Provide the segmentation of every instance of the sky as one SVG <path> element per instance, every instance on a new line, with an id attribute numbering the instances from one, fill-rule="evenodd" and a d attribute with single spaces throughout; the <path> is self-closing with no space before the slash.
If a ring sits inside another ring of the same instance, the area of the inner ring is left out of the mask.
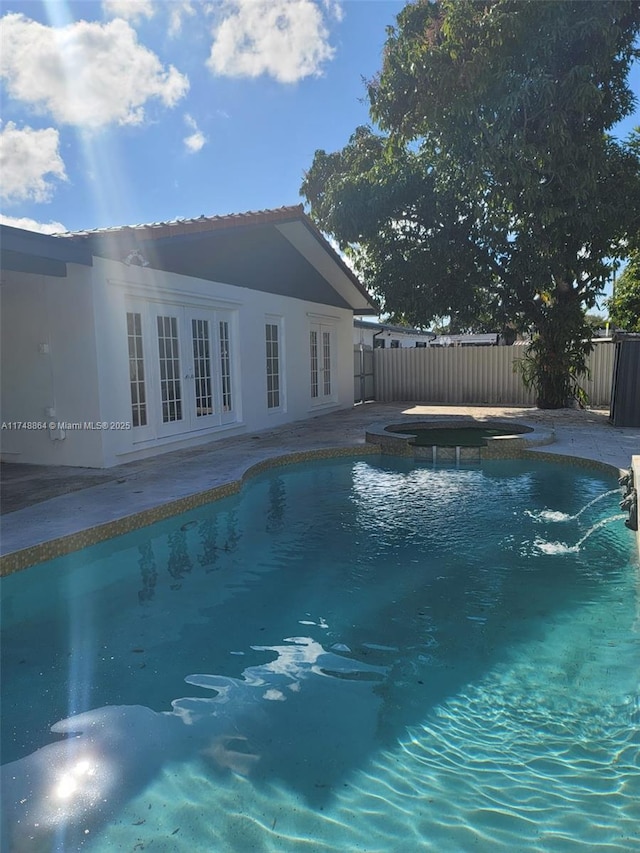
<path id="1" fill-rule="evenodd" d="M 379 71 L 387 28 L 405 3 L 394 0 L 112 0 L 73 2 L 66 0 L 2 0 L 0 23 L 0 194 L 0 222 L 50 233 L 260 210 L 301 203 L 299 189 L 316 149 L 334 151 L 344 146 L 357 126 L 369 122 L 365 82 Z M 638 111 L 617 130 L 622 136 L 640 122 Z M 640 95 L 640 67 L 633 68 L 631 87 Z"/>
<path id="2" fill-rule="evenodd" d="M 338 150 L 358 125 L 369 122 L 364 79 L 379 71 L 387 27 L 405 4 L 391 0 L 140 0 L 3 2 L 0 29 L 1 124 L 0 128 L 1 222 L 44 232 L 86 229 L 260 210 L 301 203 L 299 189 L 316 149 Z"/>

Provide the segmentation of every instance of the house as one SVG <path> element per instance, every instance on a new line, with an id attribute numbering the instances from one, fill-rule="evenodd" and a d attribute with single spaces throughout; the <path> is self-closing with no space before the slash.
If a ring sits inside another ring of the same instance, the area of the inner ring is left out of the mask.
<path id="1" fill-rule="evenodd" d="M 65 234 L 52 236 L 1 226 L 2 257 L 2 458 L 10 462 L 106 467 L 219 438 L 273 427 L 353 404 L 353 315 L 377 312 L 369 294 L 298 205 L 272 210 Z"/>
<path id="2" fill-rule="evenodd" d="M 436 337 L 432 344 L 433 346 L 456 347 L 461 346 L 465 347 L 472 346 L 497 346 L 500 342 L 500 337 L 498 333 L 467 333 L 463 334 L 455 334 L 441 335 Z"/>
<path id="3" fill-rule="evenodd" d="M 426 347 L 437 337 L 434 333 L 411 328 L 364 320 L 357 318 L 354 321 L 354 346 L 362 345 L 365 349 L 382 348 L 389 348 Z"/>

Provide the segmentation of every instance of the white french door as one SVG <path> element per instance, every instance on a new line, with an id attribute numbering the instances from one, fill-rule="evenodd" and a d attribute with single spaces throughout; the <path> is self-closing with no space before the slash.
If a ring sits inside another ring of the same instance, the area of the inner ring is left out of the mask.
<path id="1" fill-rule="evenodd" d="M 188 359 L 184 349 L 184 336 L 182 311 L 173 307 L 154 306 L 152 324 L 156 340 L 156 391 L 159 404 L 156 408 L 157 418 L 157 434 L 165 436 L 184 431 L 187 427 L 188 411 L 185 395 L 189 375 L 184 373 Z"/>
<path id="2" fill-rule="evenodd" d="M 139 440 L 174 435 L 203 429 L 237 420 L 235 379 L 233 369 L 232 312 L 148 302 L 144 307 L 136 306 L 138 310 L 127 313 L 132 419 Z M 140 401 L 144 396 L 144 410 Z"/>
<path id="3" fill-rule="evenodd" d="M 310 384 L 312 405 L 320 405 L 330 402 L 334 402 L 336 398 L 335 386 L 334 335 L 334 330 L 333 326 L 322 324 L 310 324 Z"/>

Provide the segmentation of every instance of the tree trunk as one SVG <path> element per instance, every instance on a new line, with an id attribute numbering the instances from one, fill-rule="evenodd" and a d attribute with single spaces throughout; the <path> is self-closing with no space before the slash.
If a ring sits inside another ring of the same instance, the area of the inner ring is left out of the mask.
<path id="1" fill-rule="evenodd" d="M 590 350 L 589 335 L 584 322 L 584 316 L 580 303 L 570 289 L 563 292 L 556 291 L 555 299 L 546 307 L 538 325 L 538 338 L 535 349 L 534 358 L 536 363 L 534 372 L 535 378 L 534 384 L 537 392 L 537 407 L 543 409 L 556 409 L 565 408 L 572 405 L 577 384 L 575 378 L 586 369 L 586 353 Z"/>

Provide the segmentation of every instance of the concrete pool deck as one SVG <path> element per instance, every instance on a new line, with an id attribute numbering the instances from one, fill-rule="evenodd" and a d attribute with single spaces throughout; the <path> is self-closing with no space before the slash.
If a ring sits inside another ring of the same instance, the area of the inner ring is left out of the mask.
<path id="1" fill-rule="evenodd" d="M 528 453 L 572 458 L 578 462 L 629 470 L 633 456 L 640 456 L 640 427 L 621 428 L 610 425 L 607 410 L 543 410 L 516 407 L 419 405 L 415 403 L 368 403 L 263 432 L 220 439 L 198 447 L 169 453 L 109 469 L 83 469 L 3 463 L 2 468 L 2 511 L 0 545 L 0 567 L 2 575 L 144 525 L 237 491 L 246 471 L 267 468 L 283 460 L 298 461 L 306 458 L 375 453 L 377 446 L 365 443 L 365 429 L 372 424 L 384 425 L 400 418 L 465 415 L 481 420 L 496 419 L 516 422 L 553 432 L 555 441 Z"/>

